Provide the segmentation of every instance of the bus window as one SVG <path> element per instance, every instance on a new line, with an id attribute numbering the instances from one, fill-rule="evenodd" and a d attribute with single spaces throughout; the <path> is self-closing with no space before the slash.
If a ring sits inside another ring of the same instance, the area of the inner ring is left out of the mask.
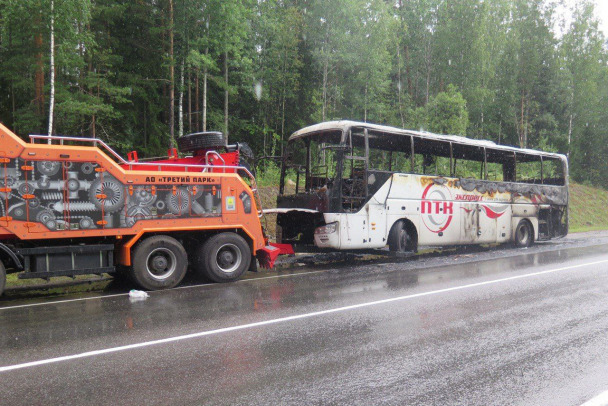
<path id="1" fill-rule="evenodd" d="M 372 170 L 387 171 L 391 171 L 391 151 L 379 150 L 374 150 L 370 148 L 369 155 L 369 168 Z"/>
<path id="2" fill-rule="evenodd" d="M 423 174 L 443 176 L 448 177 L 451 175 L 450 166 L 450 158 L 448 157 L 430 155 L 422 155 L 420 160 Z"/>
<path id="3" fill-rule="evenodd" d="M 450 159 L 449 157 L 437 156 L 435 162 L 435 170 L 437 175 L 445 176 L 447 177 L 451 176 L 450 163 Z"/>
<path id="4" fill-rule="evenodd" d="M 559 159 L 555 158 L 549 158 L 543 157 L 543 184 L 551 185 L 564 186 L 565 184 L 564 170 L 564 166 L 563 162 Z"/>
<path id="5" fill-rule="evenodd" d="M 455 177 L 462 178 L 468 178 L 483 179 L 483 162 L 471 160 L 461 159 L 455 159 L 455 167 L 454 169 Z"/>
<path id="6" fill-rule="evenodd" d="M 488 162 L 487 165 L 487 180 L 492 181 L 499 182 L 503 181 L 503 168 L 502 164 L 494 162 Z"/>
<path id="7" fill-rule="evenodd" d="M 496 181 L 515 182 L 515 157 L 513 152 L 494 149 L 492 148 L 486 148 L 487 172 L 487 180 L 492 181 Z"/>
<path id="8" fill-rule="evenodd" d="M 454 177 L 467 178 L 484 179 L 484 162 L 485 158 L 484 149 L 480 147 L 458 144 L 453 144 L 454 168 Z"/>
<path id="9" fill-rule="evenodd" d="M 391 162 L 391 170 L 394 172 L 407 173 L 412 171 L 411 165 L 411 161 L 409 153 L 407 153 L 400 151 L 392 151 Z"/>
<path id="10" fill-rule="evenodd" d="M 345 158 L 343 169 L 343 178 L 350 178 L 353 173 L 359 174 L 360 172 L 365 170 L 365 148 L 362 146 L 353 146 L 352 150 L 348 152 Z"/>
<path id="11" fill-rule="evenodd" d="M 411 172 L 415 173 L 428 175 L 451 176 L 450 163 L 450 143 L 448 142 L 428 139 L 414 139 L 414 158 L 415 166 Z"/>
<path id="12" fill-rule="evenodd" d="M 540 156 L 520 154 L 518 153 L 516 156 L 516 181 L 522 183 L 541 184 L 541 160 Z"/>
<path id="13" fill-rule="evenodd" d="M 415 168 L 414 173 L 428 175 L 435 175 L 448 176 L 450 175 L 449 164 L 449 157 L 447 160 L 447 165 L 445 159 L 447 158 L 426 153 L 421 153 L 415 152 Z"/>

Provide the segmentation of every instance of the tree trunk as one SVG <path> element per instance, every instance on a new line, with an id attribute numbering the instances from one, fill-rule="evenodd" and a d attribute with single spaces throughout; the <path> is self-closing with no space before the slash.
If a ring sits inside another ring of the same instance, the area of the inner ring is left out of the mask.
<path id="1" fill-rule="evenodd" d="M 202 115 L 202 131 L 207 131 L 207 101 L 208 79 L 208 69 L 205 65 L 204 69 L 203 78 L 203 105 L 202 110 L 203 108 Z M 208 55 L 208 48 L 206 48 L 205 53 L 205 55 Z"/>
<path id="2" fill-rule="evenodd" d="M 174 124 L 175 118 L 175 113 L 174 109 L 175 97 L 174 74 L 175 76 L 174 61 L 174 19 L 173 0 L 169 0 L 169 42 L 170 50 L 169 48 L 170 60 L 170 83 L 169 96 L 170 100 L 169 107 L 169 121 L 170 137 L 171 139 L 170 144 L 173 149 L 175 146 L 175 128 Z"/>
<path id="3" fill-rule="evenodd" d="M 200 112 L 199 107 L 199 72 L 198 67 L 196 71 L 195 96 L 195 128 L 196 132 L 200 132 L 200 125 L 199 116 Z"/>
<path id="4" fill-rule="evenodd" d="M 430 47 L 430 44 L 427 44 L 426 53 L 425 60 L 426 58 L 426 87 L 425 104 L 428 104 L 430 96 L 430 89 L 431 67 L 431 63 L 432 59 Z"/>
<path id="5" fill-rule="evenodd" d="M 228 140 L 229 132 L 228 126 L 229 122 L 228 114 L 229 112 L 229 94 L 228 71 L 228 53 L 227 50 L 224 54 L 224 77 L 225 81 L 224 104 L 224 129 L 226 142 Z"/>
<path id="6" fill-rule="evenodd" d="M 367 81 L 365 85 L 364 104 L 364 122 L 367 122 L 367 105 L 368 89 L 368 85 Z"/>
<path id="7" fill-rule="evenodd" d="M 35 84 L 35 100 L 36 112 L 39 116 L 43 116 L 44 106 L 44 72 L 43 59 L 42 48 L 43 40 L 42 35 L 39 31 L 34 38 L 35 47 L 37 52 L 35 57 L 36 61 Z M 40 31 L 40 24 L 38 20 L 38 28 Z"/>
<path id="8" fill-rule="evenodd" d="M 520 147 L 523 148 L 524 146 L 524 138 L 523 140 L 524 134 L 524 112 L 525 98 L 524 91 L 522 91 L 521 100 L 521 109 L 520 124 L 519 139 L 520 143 Z"/>
<path id="9" fill-rule="evenodd" d="M 569 121 L 568 140 L 568 149 L 567 154 L 568 158 L 570 156 L 571 148 L 572 128 L 573 126 L 573 114 L 570 114 Z"/>
<path id="10" fill-rule="evenodd" d="M 96 138 L 96 115 L 94 112 L 91 116 L 91 121 L 89 131 L 89 136 L 92 138 Z M 88 76 L 91 76 L 93 72 L 93 61 L 92 56 L 90 52 L 86 52 L 86 56 L 88 60 Z M 93 94 L 93 90 L 89 85 L 87 88 L 89 94 Z M 87 25 L 87 31 L 91 33 L 91 27 L 89 22 Z M 99 92 L 99 78 L 97 84 L 98 94 Z M 84 51 L 84 44 L 83 49 Z"/>
<path id="11" fill-rule="evenodd" d="M 528 143 L 527 145 L 528 135 L 529 120 L 530 114 L 530 104 L 528 101 L 526 104 L 525 114 L 524 129 L 524 138 L 523 147 L 527 149 Z"/>
<path id="12" fill-rule="evenodd" d="M 402 94 L 402 82 L 401 67 L 400 42 L 397 45 L 397 58 L 398 72 L 398 76 L 397 93 L 398 99 L 399 113 L 401 121 L 401 127 L 404 128 L 405 124 L 403 111 Z M 401 1 L 399 4 L 401 5 Z"/>
<path id="13" fill-rule="evenodd" d="M 282 95 L 281 118 L 281 143 L 280 148 L 281 152 L 281 156 L 283 156 L 284 150 L 284 145 L 285 123 L 286 97 L 286 91 L 287 83 L 286 85 L 287 59 L 287 55 L 283 55 L 282 78 Z"/>
<path id="14" fill-rule="evenodd" d="M 409 96 L 413 98 L 414 96 L 413 91 L 413 87 L 410 70 L 409 46 L 406 45 L 405 50 L 405 58 L 406 74 L 408 85 L 408 90 Z"/>
<path id="15" fill-rule="evenodd" d="M 178 137 L 182 137 L 184 129 L 183 110 L 184 88 L 184 75 L 185 77 L 184 68 L 184 60 L 182 59 L 180 70 L 180 84 L 179 93 L 178 122 Z"/>
<path id="16" fill-rule="evenodd" d="M 189 68 L 188 79 L 188 132 L 192 134 L 192 98 L 191 92 L 192 94 L 191 88 L 192 76 L 191 71 Z"/>
<path id="17" fill-rule="evenodd" d="M 323 95 L 322 116 L 322 121 L 326 121 L 327 99 L 328 74 L 328 66 L 329 62 L 327 57 L 325 61 L 323 69 Z"/>
<path id="18" fill-rule="evenodd" d="M 144 143 L 144 149 L 147 149 L 148 143 L 148 134 L 147 127 L 148 129 L 147 118 L 147 107 L 146 103 L 144 103 L 143 114 L 143 129 L 144 135 L 143 133 Z"/>
<path id="19" fill-rule="evenodd" d="M 48 135 L 51 136 L 53 132 L 54 104 L 55 102 L 55 53 L 54 49 L 55 45 L 54 18 L 54 0 L 51 0 L 51 12 L 50 35 L 50 99 L 49 108 L 48 131 Z M 48 143 L 50 144 L 51 140 L 49 139 Z"/>

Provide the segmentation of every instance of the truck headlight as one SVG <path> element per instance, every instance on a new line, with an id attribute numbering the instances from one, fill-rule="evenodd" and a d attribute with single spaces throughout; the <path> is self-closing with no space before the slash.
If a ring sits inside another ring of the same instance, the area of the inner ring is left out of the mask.
<path id="1" fill-rule="evenodd" d="M 338 222 L 334 222 L 328 224 L 324 226 L 319 227 L 315 229 L 315 234 L 330 234 L 336 232 L 338 228 Z"/>

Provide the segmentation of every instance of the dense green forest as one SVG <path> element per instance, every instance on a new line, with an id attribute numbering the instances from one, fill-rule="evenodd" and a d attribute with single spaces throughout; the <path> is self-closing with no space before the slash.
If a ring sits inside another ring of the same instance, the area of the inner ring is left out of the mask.
<path id="1" fill-rule="evenodd" d="M 576 179 L 608 187 L 608 48 L 604 34 L 600 31 L 592 2 L 583 0 L 566 13 L 558 13 L 559 0 L 0 0 L 0 121 L 24 137 L 29 133 L 82 135 L 105 139 L 122 152 L 137 148 L 149 156 L 158 155 L 184 133 L 215 129 L 228 133 L 231 140 L 249 142 L 258 155 L 278 154 L 286 137 L 296 129 L 319 121 L 344 118 L 493 140 L 500 143 L 562 152 L 570 154 L 571 174 Z"/>

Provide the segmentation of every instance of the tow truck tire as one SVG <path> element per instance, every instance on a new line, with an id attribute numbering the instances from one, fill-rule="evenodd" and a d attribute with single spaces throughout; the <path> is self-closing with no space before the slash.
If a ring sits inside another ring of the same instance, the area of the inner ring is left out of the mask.
<path id="1" fill-rule="evenodd" d="M 193 152 L 202 149 L 209 149 L 222 147 L 226 147 L 227 143 L 223 133 L 219 132 L 213 132 L 204 132 L 189 134 L 181 137 L 177 139 L 178 148 L 180 152 Z"/>
<path id="2" fill-rule="evenodd" d="M 5 267 L 2 261 L 0 261 L 0 295 L 1 297 L 3 293 L 5 288 L 6 278 L 6 272 Z"/>
<path id="3" fill-rule="evenodd" d="M 247 241 L 236 233 L 228 232 L 212 236 L 202 245 L 198 249 L 196 253 L 195 265 L 195 269 L 198 274 L 214 282 L 222 283 L 227 282 L 236 281 L 249 269 L 252 258 L 251 250 Z"/>
<path id="4" fill-rule="evenodd" d="M 142 288 L 148 290 L 155 290 L 171 288 L 177 286 L 182 280 L 186 274 L 188 262 L 187 255 L 185 250 L 181 243 L 174 238 L 166 235 L 158 235 L 149 237 L 139 243 L 136 247 L 133 254 L 133 262 L 130 275 L 133 281 Z"/>
<path id="5" fill-rule="evenodd" d="M 532 245 L 534 239 L 533 228 L 528 220 L 522 219 L 518 224 L 515 231 L 514 242 L 515 246 L 521 248 L 528 247 Z"/>

